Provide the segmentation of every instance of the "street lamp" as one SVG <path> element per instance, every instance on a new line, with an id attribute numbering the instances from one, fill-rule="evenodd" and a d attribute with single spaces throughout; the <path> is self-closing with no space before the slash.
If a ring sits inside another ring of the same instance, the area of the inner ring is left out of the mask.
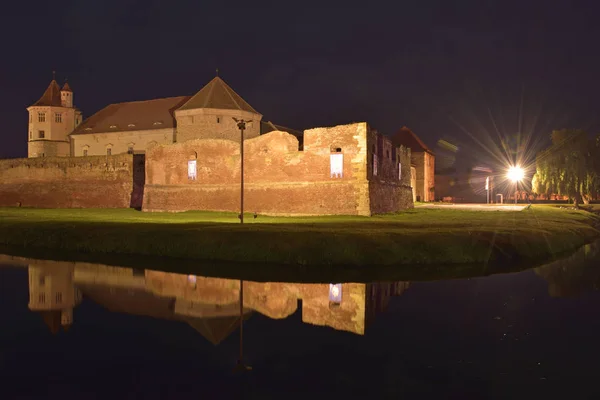
<path id="1" fill-rule="evenodd" d="M 240 130 L 241 137 L 240 142 L 240 175 L 241 179 L 240 198 L 240 221 L 243 225 L 244 201 L 244 131 L 246 127 L 246 123 L 252 122 L 252 120 L 246 121 L 243 119 L 239 119 L 232 117 L 235 122 Z"/>
<path id="2" fill-rule="evenodd" d="M 515 204 L 517 204 L 517 200 L 518 182 L 522 180 L 524 177 L 524 169 L 519 166 L 511 166 L 508 170 L 507 174 L 507 178 L 511 180 L 515 183 L 516 187 L 515 196 Z"/>
<path id="3" fill-rule="evenodd" d="M 239 337 L 240 341 L 239 346 L 239 356 L 236 365 L 234 369 L 235 372 L 240 372 L 252 370 L 252 367 L 245 365 L 243 361 L 243 324 L 244 320 L 243 297 L 243 280 L 240 280 L 239 299 L 239 319 L 240 317 Z"/>

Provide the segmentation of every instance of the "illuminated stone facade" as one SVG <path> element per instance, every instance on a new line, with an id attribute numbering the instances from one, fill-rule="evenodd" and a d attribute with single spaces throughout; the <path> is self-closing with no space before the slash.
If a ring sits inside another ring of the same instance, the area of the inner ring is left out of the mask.
<path id="1" fill-rule="evenodd" d="M 149 211 L 175 211 L 196 210 L 239 211 L 240 133 L 235 119 L 246 119 L 244 159 L 245 207 L 247 211 L 277 215 L 321 215 L 328 214 L 369 215 L 397 211 L 413 207 L 410 149 L 397 144 L 369 127 L 366 122 L 296 131 L 268 121 L 217 76 L 194 95 L 111 104 L 80 123 L 81 113 L 73 107 L 73 92 L 67 84 L 62 88 L 53 80 L 41 99 L 30 107 L 30 131 L 44 131 L 41 138 L 31 134 L 29 160 L 17 159 L 0 161 L 0 206 L 17 205 L 39 207 L 134 207 Z"/>

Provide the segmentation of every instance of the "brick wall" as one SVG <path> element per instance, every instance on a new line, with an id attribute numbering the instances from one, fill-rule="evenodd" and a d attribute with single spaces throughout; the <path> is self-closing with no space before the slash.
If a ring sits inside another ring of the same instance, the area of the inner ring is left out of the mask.
<path id="1" fill-rule="evenodd" d="M 14 206 L 18 203 L 26 207 L 59 208 L 107 208 L 132 206 L 132 193 L 134 189 L 134 164 L 137 165 L 138 174 L 143 159 L 136 158 L 132 155 L 123 154 L 118 156 L 78 157 L 53 157 L 0 160 L 0 206 Z M 137 194 L 138 202 L 141 203 L 141 195 Z M 142 190 L 138 183 L 137 190 Z"/>
<path id="2" fill-rule="evenodd" d="M 373 174 L 373 167 L 371 167 L 372 174 L 369 184 L 370 208 L 373 214 L 390 212 L 394 212 L 414 207 L 411 184 L 410 168 L 411 150 L 402 146 L 394 149 L 391 140 L 378 134 L 372 141 L 377 144 L 377 150 L 379 155 L 377 158 L 377 175 Z"/>
<path id="3" fill-rule="evenodd" d="M 367 127 L 366 122 L 327 128 L 317 128 L 304 131 L 304 150 L 299 152 L 297 138 L 285 132 L 276 131 L 245 141 L 244 149 L 245 211 L 284 215 L 349 214 L 370 215 L 369 196 L 366 161 L 367 155 L 366 141 Z M 195 209 L 226 211 L 238 211 L 240 204 L 240 155 L 238 142 L 216 139 L 196 139 L 168 146 L 157 146 L 149 150 L 146 156 L 146 183 L 143 209 L 147 211 L 181 211 Z M 330 154 L 339 150 L 343 155 L 343 178 L 332 178 L 330 172 Z M 197 161 L 197 180 L 188 179 L 188 162 L 191 158 Z"/>
<path id="4" fill-rule="evenodd" d="M 412 152 L 412 162 L 415 166 L 416 170 L 416 186 L 415 195 L 419 201 L 424 201 L 426 202 L 435 200 L 435 157 L 431 154 L 427 152 Z"/>

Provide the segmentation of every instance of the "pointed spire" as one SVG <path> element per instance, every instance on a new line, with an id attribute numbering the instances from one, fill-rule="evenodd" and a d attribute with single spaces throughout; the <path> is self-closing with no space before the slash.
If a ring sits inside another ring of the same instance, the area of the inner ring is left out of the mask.
<path id="1" fill-rule="evenodd" d="M 65 78 L 65 82 L 61 90 L 62 91 L 68 92 L 72 92 L 72 88 L 71 90 L 69 83 L 68 85 L 68 79 Z"/>
<path id="2" fill-rule="evenodd" d="M 219 70 L 220 69 L 216 68 L 216 77 L 220 76 L 219 75 Z"/>

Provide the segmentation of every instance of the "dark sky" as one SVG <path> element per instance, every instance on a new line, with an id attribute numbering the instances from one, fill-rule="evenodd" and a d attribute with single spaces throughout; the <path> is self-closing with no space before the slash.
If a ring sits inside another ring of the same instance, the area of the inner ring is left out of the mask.
<path id="1" fill-rule="evenodd" d="M 570 127 L 587 129 L 592 134 L 600 133 L 600 123 L 596 113 L 600 88 L 600 25 L 597 20 L 600 9 L 594 2 L 556 1 L 427 0 L 387 2 L 300 2 L 168 1 L 162 0 L 34 1 L 14 3 L 0 15 L 0 30 L 4 56 L 0 64 L 0 118 L 4 123 L 0 135 L 0 158 L 26 156 L 27 126 L 26 108 L 40 97 L 56 70 L 59 84 L 67 77 L 74 91 L 76 105 L 88 117 L 109 103 L 194 94 L 220 70 L 220 76 L 257 110 L 276 123 L 300 129 L 366 120 L 382 133 L 390 133 L 407 124 L 435 150 L 437 140 L 444 139 L 458 145 L 464 153 L 483 154 L 498 137 L 493 123 L 501 135 L 528 135 L 537 140 L 546 140 L 551 129 Z"/>

